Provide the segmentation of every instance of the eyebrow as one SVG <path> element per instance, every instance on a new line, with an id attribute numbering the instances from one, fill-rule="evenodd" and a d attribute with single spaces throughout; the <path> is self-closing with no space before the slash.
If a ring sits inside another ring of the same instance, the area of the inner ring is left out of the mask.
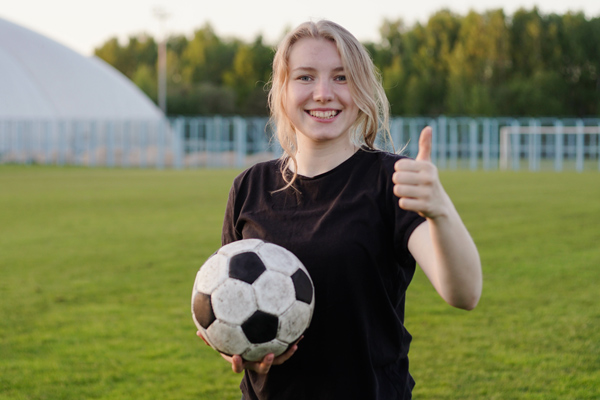
<path id="1" fill-rule="evenodd" d="M 294 68 L 291 72 L 304 71 L 312 72 L 316 71 L 316 68 L 312 67 L 305 67 L 301 66 L 301 67 Z M 342 66 L 340 66 L 333 69 L 334 72 L 339 72 L 344 71 L 344 67 Z"/>

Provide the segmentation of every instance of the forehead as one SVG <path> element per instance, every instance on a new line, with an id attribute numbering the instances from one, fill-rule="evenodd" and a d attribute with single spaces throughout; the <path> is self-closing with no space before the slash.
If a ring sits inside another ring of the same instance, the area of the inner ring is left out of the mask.
<path id="1" fill-rule="evenodd" d="M 316 66 L 338 68 L 342 65 L 342 61 L 335 43 L 332 41 L 324 39 L 306 38 L 302 38 L 293 45 L 290 52 L 288 61 L 290 70 L 306 67 L 315 68 Z"/>

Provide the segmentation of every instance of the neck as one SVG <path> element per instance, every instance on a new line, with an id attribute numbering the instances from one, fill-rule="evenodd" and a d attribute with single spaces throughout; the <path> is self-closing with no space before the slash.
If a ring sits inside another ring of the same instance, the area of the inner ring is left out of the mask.
<path id="1" fill-rule="evenodd" d="M 313 177 L 329 171 L 333 169 L 351 157 L 358 149 L 353 143 L 348 141 L 334 146 L 330 145 L 318 146 L 300 146 L 296 155 L 296 159 L 298 167 L 298 174 L 307 177 Z"/>

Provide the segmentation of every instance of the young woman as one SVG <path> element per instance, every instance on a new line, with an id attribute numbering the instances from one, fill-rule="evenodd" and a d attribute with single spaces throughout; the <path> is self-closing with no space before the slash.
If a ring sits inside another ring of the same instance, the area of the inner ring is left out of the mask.
<path id="1" fill-rule="evenodd" d="M 411 336 L 404 327 L 405 293 L 418 263 L 442 298 L 455 307 L 472 310 L 478 302 L 482 287 L 482 273 L 477 249 L 439 180 L 435 166 L 431 162 L 431 128 L 425 128 L 421 134 L 418 154 L 415 160 L 375 149 L 374 142 L 378 133 L 388 136 L 388 103 L 374 66 L 365 49 L 347 30 L 329 21 L 303 23 L 283 40 L 274 58 L 270 105 L 279 140 L 285 152 L 281 159 L 255 165 L 238 176 L 233 183 L 226 209 L 222 240 L 223 245 L 240 239 L 258 238 L 281 245 L 296 254 L 310 272 L 315 286 L 315 308 L 313 319 L 302 340 L 280 356 L 267 355 L 261 362 L 246 362 L 239 356 L 225 357 L 237 373 L 245 371 L 241 386 L 244 399 L 328 399 L 410 399 L 414 382 L 408 370 L 408 353 Z"/>

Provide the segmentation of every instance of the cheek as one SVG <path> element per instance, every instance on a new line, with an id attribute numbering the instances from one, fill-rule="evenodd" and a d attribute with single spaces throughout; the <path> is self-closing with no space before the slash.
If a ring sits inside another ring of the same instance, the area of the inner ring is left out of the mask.
<path id="1" fill-rule="evenodd" d="M 347 112 L 351 118 L 353 120 L 357 119 L 359 114 L 359 109 L 355 102 L 351 100 L 344 104 Z"/>
<path id="2" fill-rule="evenodd" d="M 345 107 L 358 109 L 358 106 L 357 106 L 353 96 L 348 87 L 346 86 L 344 91 L 342 92 L 340 97 L 342 98 L 346 106 Z"/>
<path id="3" fill-rule="evenodd" d="M 292 99 L 288 96 L 284 102 L 283 105 L 284 111 L 287 116 L 292 119 L 294 118 L 296 111 L 294 105 L 293 107 Z"/>
<path id="4" fill-rule="evenodd" d="M 285 111 L 290 115 L 299 113 L 303 111 L 303 105 L 304 103 L 301 94 L 297 91 L 291 90 L 287 92 L 284 102 Z"/>

